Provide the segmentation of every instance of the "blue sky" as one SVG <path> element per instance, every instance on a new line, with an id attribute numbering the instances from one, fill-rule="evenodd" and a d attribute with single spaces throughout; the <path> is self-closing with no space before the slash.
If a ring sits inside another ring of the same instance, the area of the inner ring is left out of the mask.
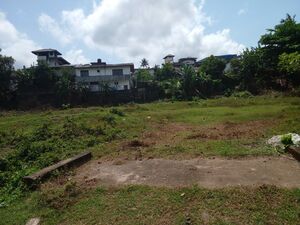
<path id="1" fill-rule="evenodd" d="M 294 15 L 300 12 L 299 0 L 229 0 L 225 1 L 217 0 L 163 0 L 159 1 L 147 0 L 104 0 L 100 1 L 92 0 L 28 0 L 24 1 L 16 0 L 1 0 L 0 7 L 0 46 L 4 54 L 11 54 L 17 61 L 17 66 L 29 65 L 35 60 L 30 51 L 34 48 L 56 48 L 69 60 L 73 63 L 84 63 L 101 58 L 105 61 L 112 62 L 133 62 L 138 66 L 139 61 L 144 57 L 148 59 L 152 65 L 161 63 L 163 56 L 170 53 L 174 54 L 178 57 L 191 56 L 202 58 L 212 54 L 238 53 L 245 47 L 256 46 L 260 36 L 265 33 L 266 29 L 274 27 L 287 13 Z"/>

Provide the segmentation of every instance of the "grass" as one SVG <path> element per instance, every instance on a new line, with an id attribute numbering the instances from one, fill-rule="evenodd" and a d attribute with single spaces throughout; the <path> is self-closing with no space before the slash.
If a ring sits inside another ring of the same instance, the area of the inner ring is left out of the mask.
<path id="1" fill-rule="evenodd" d="M 215 190 L 208 190 L 202 189 L 196 186 L 188 188 L 173 189 L 163 188 L 153 188 L 145 186 L 130 186 L 119 189 L 99 188 L 88 191 L 83 191 L 75 197 L 65 194 L 57 194 L 60 198 L 53 197 L 53 193 L 61 193 L 62 191 L 58 189 L 41 193 L 33 193 L 27 198 L 14 203 L 11 207 L 0 210 L 1 224 L 24 224 L 27 219 L 34 216 L 38 216 L 42 218 L 43 224 L 120 224 L 186 224 L 187 220 L 194 224 L 297 224 L 299 221 L 300 203 L 300 194 L 299 190 L 289 190 L 281 189 L 271 186 L 263 186 L 256 188 L 231 188 Z M 59 201 L 60 205 L 56 205 Z"/>
<path id="2" fill-rule="evenodd" d="M 66 224 L 109 224 L 112 218 L 115 225 L 124 221 L 129 224 L 139 219 L 141 224 L 149 223 L 153 218 L 155 223 L 183 224 L 187 213 L 195 223 L 201 223 L 202 213 L 212 214 L 212 224 L 232 224 L 250 221 L 250 224 L 272 224 L 277 221 L 288 224 L 298 218 L 295 213 L 295 199 L 299 199 L 299 191 L 276 189 L 273 197 L 280 196 L 281 201 L 272 203 L 274 208 L 279 207 L 275 216 L 271 212 L 263 197 L 257 199 L 254 194 L 261 189 L 244 189 L 220 190 L 212 191 L 213 195 L 219 196 L 215 203 L 205 200 L 203 195 L 210 191 L 199 189 L 186 189 L 185 193 L 195 191 L 195 195 L 188 201 L 179 202 L 173 205 L 171 196 L 177 196 L 182 190 L 159 189 L 143 187 L 134 187 L 114 190 L 86 191 L 80 194 L 79 200 L 70 199 L 68 206 L 60 212 L 52 208 L 39 206 L 37 197 L 42 194 L 38 191 L 26 197 L 21 197 L 28 191 L 22 182 L 22 177 L 58 161 L 87 150 L 91 150 L 95 158 L 108 159 L 116 159 L 123 158 L 134 159 L 137 154 L 145 158 L 149 157 L 181 159 L 212 156 L 231 157 L 278 155 L 277 151 L 265 144 L 266 139 L 273 135 L 292 132 L 300 134 L 300 98 L 292 97 L 279 97 L 261 96 L 252 98 L 225 98 L 184 102 L 158 102 L 146 104 L 129 104 L 116 107 L 102 107 L 74 108 L 63 110 L 55 110 L 23 112 L 15 111 L 1 112 L 0 117 L 0 217 L 5 219 L 0 222 L 6 224 L 19 224 L 24 222 L 29 216 L 38 215 L 44 219 L 46 224 L 55 224 L 62 221 Z M 271 121 L 271 125 L 260 127 L 261 133 L 255 136 L 243 136 L 239 138 L 232 137 L 216 139 L 187 138 L 195 132 L 188 129 L 179 130 L 174 126 L 168 129 L 170 124 L 196 128 L 211 127 L 226 123 L 244 124 L 250 121 Z M 152 141 L 162 137 L 158 143 L 134 148 L 127 147 L 128 142 L 137 140 L 142 142 L 146 133 L 155 134 Z M 126 208 L 128 202 L 131 197 L 137 208 L 142 210 Z M 239 198 L 246 200 L 253 198 L 259 202 L 249 202 L 242 207 Z M 80 209 L 87 210 L 87 214 L 80 213 Z M 208 203 L 207 210 L 201 201 Z M 88 216 L 88 212 L 93 213 L 95 218 Z M 228 210 L 224 205 L 231 202 Z M 285 199 L 290 199 L 292 203 L 288 204 Z M 98 207 L 93 209 L 93 203 Z M 9 213 L 16 215 L 8 217 Z M 106 212 L 99 215 L 99 211 Z M 139 198 L 144 206 L 140 205 Z"/>

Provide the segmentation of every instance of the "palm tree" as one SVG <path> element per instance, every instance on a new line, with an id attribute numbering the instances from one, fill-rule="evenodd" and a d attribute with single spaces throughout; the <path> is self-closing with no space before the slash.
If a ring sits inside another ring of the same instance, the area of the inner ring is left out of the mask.
<path id="1" fill-rule="evenodd" d="M 145 68 L 146 68 L 150 65 L 149 64 L 146 58 L 144 58 L 141 60 L 141 64 L 140 67 Z"/>

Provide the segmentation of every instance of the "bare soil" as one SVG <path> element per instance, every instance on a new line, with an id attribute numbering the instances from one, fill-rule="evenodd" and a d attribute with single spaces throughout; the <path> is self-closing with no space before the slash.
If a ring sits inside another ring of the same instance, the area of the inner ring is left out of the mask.
<path id="1" fill-rule="evenodd" d="M 264 137 L 265 130 L 274 125 L 274 121 L 262 120 L 256 121 L 250 121 L 237 123 L 229 122 L 225 122 L 213 125 L 203 126 L 199 126 L 177 123 L 170 123 L 155 125 L 151 131 L 147 131 L 141 134 L 141 136 L 136 140 L 127 141 L 121 144 L 121 148 L 122 150 L 130 148 L 134 149 L 139 148 L 157 147 L 162 146 L 173 146 L 179 143 L 184 141 L 195 140 L 226 140 L 231 139 L 254 138 L 259 138 Z"/>
<path id="2" fill-rule="evenodd" d="M 92 187 L 100 185 L 115 186 L 135 184 L 155 186 L 180 187 L 194 185 L 198 185 L 205 188 L 221 188 L 231 186 L 249 186 L 272 185 L 289 188 L 300 188 L 300 163 L 292 159 L 284 157 L 263 157 L 259 158 L 229 159 L 216 158 L 206 159 L 201 158 L 197 159 L 179 161 L 177 160 L 155 159 L 136 161 L 119 161 L 116 163 L 112 161 L 108 162 L 102 162 L 95 160 L 88 163 L 79 168 L 75 171 L 75 175 L 69 178 L 84 186 L 88 186 Z"/>

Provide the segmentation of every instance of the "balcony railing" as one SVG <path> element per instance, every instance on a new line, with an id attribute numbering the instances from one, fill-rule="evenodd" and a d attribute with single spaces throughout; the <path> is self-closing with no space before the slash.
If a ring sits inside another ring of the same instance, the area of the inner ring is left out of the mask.
<path id="1" fill-rule="evenodd" d="M 76 76 L 76 81 L 79 82 L 99 82 L 104 81 L 108 82 L 113 81 L 125 81 L 130 80 L 131 76 L 132 75 L 120 75 L 116 76 L 110 75 L 99 75 L 97 76 L 92 76 L 80 77 Z"/>

